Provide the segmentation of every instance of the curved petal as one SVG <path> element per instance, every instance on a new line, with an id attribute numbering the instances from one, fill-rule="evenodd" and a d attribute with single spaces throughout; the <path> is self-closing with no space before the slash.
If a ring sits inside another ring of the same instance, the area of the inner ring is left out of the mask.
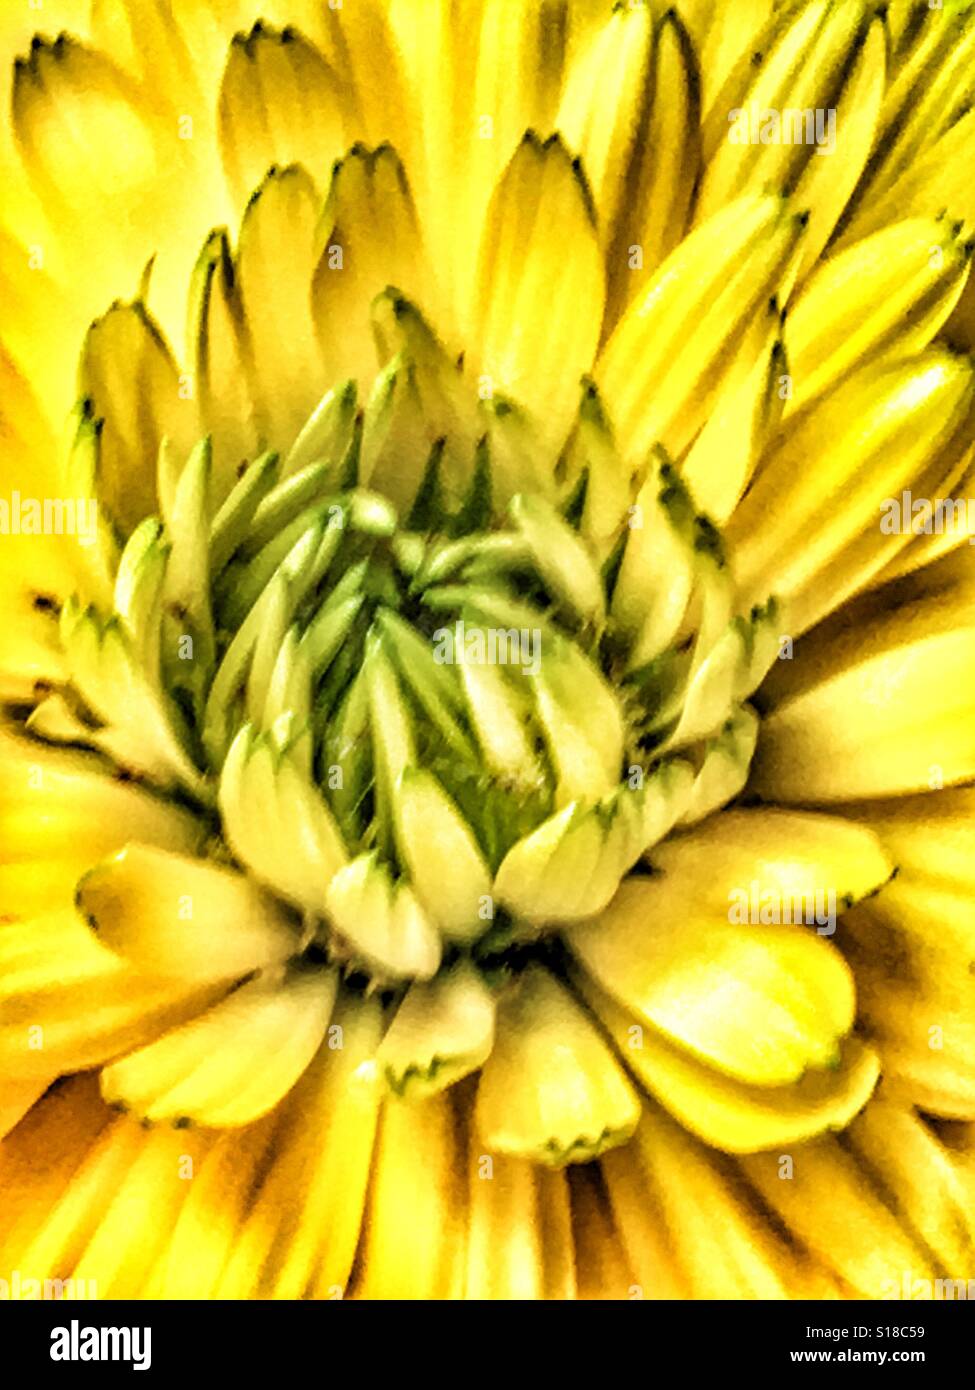
<path id="1" fill-rule="evenodd" d="M 486 381 L 489 393 L 508 393 L 534 414 L 545 437 L 557 446 L 563 441 L 578 403 L 582 379 L 593 363 L 604 306 L 605 283 L 591 198 L 584 176 L 557 135 L 543 143 L 531 132 L 527 133 L 496 188 L 483 231 L 470 350 L 475 373 Z"/>

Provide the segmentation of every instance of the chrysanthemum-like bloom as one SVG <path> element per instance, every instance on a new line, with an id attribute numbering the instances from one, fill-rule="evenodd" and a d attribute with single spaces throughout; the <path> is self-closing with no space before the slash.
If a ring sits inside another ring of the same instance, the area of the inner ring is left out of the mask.
<path id="1" fill-rule="evenodd" d="M 2 140 L 0 622 L 0 1279 L 85 1281 L 103 1297 L 890 1297 L 973 1277 L 975 1060 L 975 595 L 972 490 L 975 5 L 861 0 L 630 0 L 50 0 L 4 7 L 0 35 L 12 80 Z"/>

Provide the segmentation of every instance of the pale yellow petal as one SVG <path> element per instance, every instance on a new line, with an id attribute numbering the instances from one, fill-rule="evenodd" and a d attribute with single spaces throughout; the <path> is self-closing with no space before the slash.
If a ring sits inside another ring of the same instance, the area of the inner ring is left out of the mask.
<path id="1" fill-rule="evenodd" d="M 333 162 L 345 149 L 347 121 L 340 82 L 317 48 L 299 30 L 289 26 L 280 31 L 258 22 L 249 33 L 236 33 L 230 47 L 220 91 L 218 113 L 221 149 L 231 188 L 240 207 L 262 182 L 271 166 L 302 165 L 320 189 L 325 185 Z"/>
<path id="2" fill-rule="evenodd" d="M 638 1118 L 638 1100 L 614 1057 L 586 1013 L 561 984 L 540 966 L 524 970 L 510 996 L 500 1001 L 496 1044 L 480 1076 L 474 1122 L 486 1149 L 557 1166 L 595 1156 L 629 1138 Z"/>
<path id="3" fill-rule="evenodd" d="M 449 1092 L 412 1105 L 394 1099 L 387 1102 L 382 1112 L 369 1201 L 365 1217 L 360 1273 L 354 1285 L 354 1295 L 366 1299 L 449 1299 L 463 1296 L 467 1215 L 464 1188 L 464 1150 Z"/>
<path id="4" fill-rule="evenodd" d="M 928 1254 L 912 1238 L 873 1189 L 856 1160 L 833 1138 L 824 1138 L 811 1145 L 759 1154 L 741 1161 L 743 1171 L 792 1233 L 826 1265 L 868 1299 L 899 1297 L 904 1270 L 919 1278 L 931 1277 L 932 1267 Z"/>
<path id="5" fill-rule="evenodd" d="M 592 368 L 606 292 L 592 204 L 585 178 L 558 137 L 542 142 L 530 132 L 520 145 L 494 193 L 481 244 L 477 298 L 470 346 L 473 372 L 485 382 L 490 393 L 508 393 L 533 413 L 545 437 L 557 445 L 564 437 L 579 400 L 582 376 Z"/>
<path id="6" fill-rule="evenodd" d="M 290 1090 L 318 1051 L 339 986 L 335 972 L 296 970 L 279 983 L 271 974 L 246 983 L 201 1015 L 102 1070 L 102 1092 L 108 1102 L 124 1106 L 147 1120 L 189 1121 L 218 1127 L 245 1125 L 269 1112 Z"/>

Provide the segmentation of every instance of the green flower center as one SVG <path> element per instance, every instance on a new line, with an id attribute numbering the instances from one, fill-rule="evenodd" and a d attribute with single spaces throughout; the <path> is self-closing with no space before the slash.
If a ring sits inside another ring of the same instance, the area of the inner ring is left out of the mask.
<path id="1" fill-rule="evenodd" d="M 718 532 L 695 508 L 675 469 L 660 451 L 632 478 L 618 458 L 595 387 L 585 383 L 575 433 L 546 471 L 550 491 L 499 474 L 490 431 L 518 408 L 499 400 L 478 404 L 487 427 L 467 463 L 441 438 L 410 480 L 410 441 L 402 440 L 403 468 L 393 477 L 364 476 L 363 451 L 385 409 L 389 382 L 414 370 L 401 352 L 379 379 L 363 412 L 352 384 L 329 392 L 285 458 L 270 452 L 242 467 L 230 491 L 214 500 L 211 440 L 202 440 L 184 462 L 163 445 L 157 477 L 162 516 L 145 520 L 122 542 L 104 506 L 99 547 L 111 601 L 68 601 L 60 618 L 71 683 L 39 705 L 30 722 L 38 734 L 97 746 L 125 771 L 193 801 L 212 819 L 214 857 L 230 858 L 303 917 L 305 950 L 338 961 L 384 985 L 430 978 L 462 952 L 481 962 L 518 959 L 560 927 L 599 914 L 646 851 L 677 825 L 693 823 L 736 794 L 746 779 L 758 721 L 744 701 L 776 654 L 775 604 L 740 616 Z M 75 453 L 97 479 L 100 425 L 83 405 Z M 389 291 L 397 318 L 428 334 L 412 307 Z"/>

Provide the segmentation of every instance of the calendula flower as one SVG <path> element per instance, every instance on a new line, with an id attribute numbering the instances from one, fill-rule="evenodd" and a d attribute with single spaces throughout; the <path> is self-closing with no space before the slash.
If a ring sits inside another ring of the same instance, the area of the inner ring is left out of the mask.
<path id="1" fill-rule="evenodd" d="M 910 1279 L 974 1278 L 971 1121 L 975 1120 L 975 653 L 972 490 L 975 5 L 861 0 L 683 0 L 675 6 L 577 0 L 47 0 L 5 8 L 0 31 L 12 81 L 2 142 L 0 602 L 0 1106 L 0 1279 L 91 1281 L 101 1297 L 891 1297 Z"/>

